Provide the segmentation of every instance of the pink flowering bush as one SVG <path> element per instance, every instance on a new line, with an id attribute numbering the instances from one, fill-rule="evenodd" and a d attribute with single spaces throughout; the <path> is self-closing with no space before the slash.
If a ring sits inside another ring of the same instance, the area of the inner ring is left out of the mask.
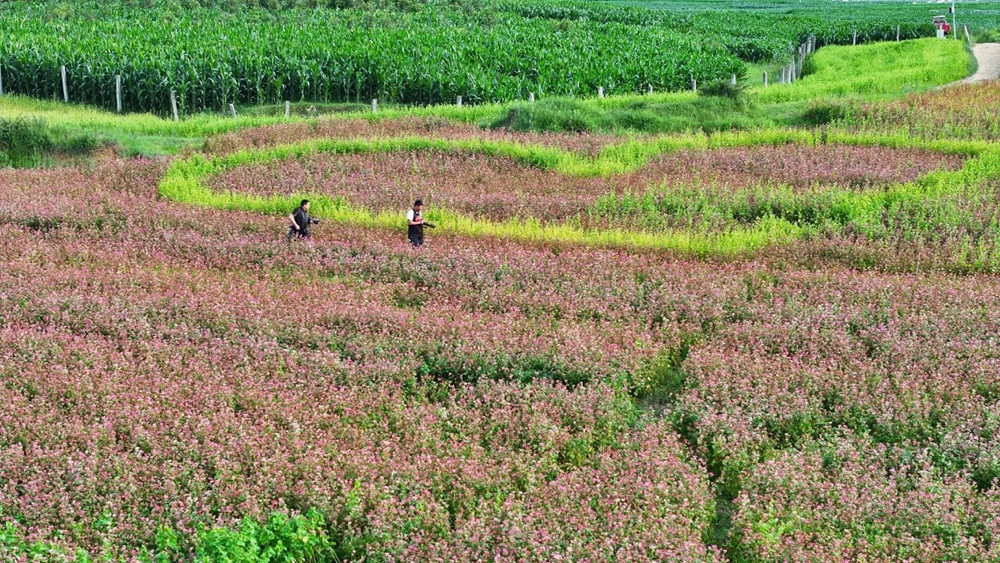
<path id="1" fill-rule="evenodd" d="M 635 173 L 608 177 L 580 178 L 523 164 L 498 156 L 429 151 L 346 155 L 313 155 L 298 159 L 240 167 L 209 180 L 211 190 L 260 195 L 322 194 L 375 210 L 405 209 L 414 199 L 477 217 L 495 220 L 530 217 L 548 221 L 581 220 L 588 228 L 623 224 L 640 229 L 643 225 L 632 217 L 653 208 L 655 216 L 669 226 L 683 226 L 694 216 L 708 222 L 729 219 L 720 229 L 735 221 L 754 222 L 753 212 L 741 210 L 760 207 L 780 214 L 782 206 L 808 207 L 830 205 L 823 197 L 832 188 L 859 190 L 880 188 L 917 179 L 936 169 L 956 170 L 964 163 L 961 157 L 921 150 L 821 145 L 814 147 L 793 146 L 733 148 L 704 151 L 687 150 L 662 156 Z"/>
<path id="2" fill-rule="evenodd" d="M 942 475 L 927 458 L 931 455 L 918 448 L 876 446 L 846 436 L 832 442 L 789 451 L 757 466 L 736 502 L 735 524 L 748 558 L 764 561 L 987 561 L 995 559 L 994 534 L 983 526 L 996 520 L 981 503 L 972 484 L 960 475 Z"/>
<path id="3" fill-rule="evenodd" d="M 697 472 L 698 467 L 688 466 L 676 437 L 660 424 L 644 428 L 626 443 L 623 450 L 606 452 L 595 461 L 595 465 L 564 474 L 515 502 L 511 498 L 491 508 L 490 512 L 468 522 L 448 538 L 412 544 L 403 552 L 401 560 L 441 561 L 569 561 L 592 560 L 619 561 L 723 561 L 721 554 L 701 543 L 698 532 L 712 515 L 713 503 L 704 475 Z"/>
<path id="4" fill-rule="evenodd" d="M 1000 100 L 1000 86 L 994 81 L 985 81 L 980 83 L 955 86 L 951 88 L 910 95 L 892 102 L 871 102 L 845 108 L 844 125 L 854 130 L 871 131 L 901 130 L 913 137 L 928 139 L 958 139 L 997 140 L 1000 136 L 1000 125 L 996 118 L 995 108 Z"/>
<path id="5" fill-rule="evenodd" d="M 685 151 L 661 156 L 636 175 L 653 183 L 665 182 L 668 186 L 717 185 L 738 188 L 762 184 L 787 185 L 799 192 L 822 186 L 842 186 L 854 189 L 875 188 L 915 180 L 931 171 L 940 169 L 955 170 L 961 167 L 964 159 L 958 156 L 918 149 L 832 145 L 803 146 L 805 145 L 738 147 L 705 151 Z"/>
<path id="6" fill-rule="evenodd" d="M 775 273 L 746 277 L 744 299 L 730 302 L 718 329 L 690 352 L 684 365 L 685 385 L 679 399 L 679 413 L 706 457 L 716 460 L 723 477 L 733 485 L 773 452 L 829 435 L 839 428 L 849 428 L 877 442 L 894 444 L 909 440 L 935 445 L 937 463 L 950 470 L 968 470 L 987 488 L 996 476 L 996 464 L 979 454 L 996 450 L 983 442 L 996 434 L 989 417 L 998 372 L 998 351 L 992 328 L 997 321 L 993 303 L 1000 297 L 988 277 L 959 279 L 942 276 L 861 276 L 849 271 L 827 271 L 820 273 Z M 957 447 L 967 442 L 976 446 Z"/>
<path id="7" fill-rule="evenodd" d="M 165 547 L 178 558 L 202 548 L 191 540 L 211 528 L 239 527 L 244 518 L 263 519 L 272 513 L 320 511 L 339 557 L 394 558 L 419 541 L 441 540 L 471 521 L 491 517 L 498 503 L 520 511 L 553 510 L 530 499 L 564 502 L 547 484 L 566 474 L 605 475 L 601 479 L 579 478 L 574 499 L 601 497 L 624 457 L 676 484 L 667 497 L 651 489 L 658 511 L 674 505 L 686 515 L 649 532 L 626 527 L 609 532 L 608 541 L 627 543 L 644 536 L 651 549 L 699 557 L 708 552 L 700 540 L 713 504 L 706 476 L 666 430 L 641 454 L 637 410 L 618 380 L 673 337 L 661 327 L 548 311 L 564 297 L 542 292 L 543 280 L 507 310 L 481 310 L 473 289 L 461 290 L 450 303 L 443 285 L 423 298 L 417 285 L 377 277 L 421 268 L 414 253 L 387 236 L 369 238 L 369 252 L 388 253 L 376 263 L 332 240 L 329 250 L 286 245 L 261 229 L 256 218 L 178 207 L 153 197 L 159 163 L 135 164 L 97 171 L 34 172 L 4 177 L 0 318 L 4 383 L 0 388 L 0 514 L 24 539 L 131 560 Z M 469 265 L 452 280 L 473 280 L 491 249 L 472 246 Z M 564 264 L 548 250 L 534 250 L 518 260 L 549 254 L 548 276 L 567 276 Z M 634 505 L 621 516 L 640 523 L 648 505 Z M 431 276 L 462 253 L 431 259 Z M 604 543 L 578 547 L 573 553 L 599 553 Z M 490 290 L 499 296 L 507 291 L 506 281 Z M 545 381 L 562 378 L 575 387 Z M 29 212 L 39 220 L 17 221 Z"/>
<path id="8" fill-rule="evenodd" d="M 0 560 L 70 560 L 78 553 L 114 561 L 258 560 L 270 548 L 320 560 L 369 561 L 989 561 L 997 559 L 1000 389 L 1000 292 L 989 274 L 956 276 L 940 270 L 989 259 L 991 184 L 986 180 L 957 195 L 961 218 L 933 224 L 940 238 L 915 238 L 899 224 L 924 217 L 902 204 L 885 217 L 881 240 L 842 229 L 729 260 L 430 233 L 425 248 L 411 249 L 403 232 L 322 223 L 310 241 L 283 242 L 287 218 L 184 206 L 157 196 L 165 161 L 136 159 L 85 169 L 0 172 Z M 529 214 L 552 221 L 593 207 L 602 194 L 649 190 L 734 203 L 762 186 L 780 186 L 800 198 L 836 190 L 876 194 L 898 182 L 962 164 L 957 158 L 918 151 L 835 147 L 782 147 L 682 152 L 661 157 L 637 173 L 604 179 L 570 178 L 492 157 L 434 153 L 319 157 L 232 172 L 216 178 L 214 188 L 273 193 L 336 184 L 346 198 L 386 210 L 424 189 L 468 212 Z M 322 135 L 409 135 L 427 128 L 435 135 L 512 135 L 416 121 L 320 124 L 243 133 L 211 141 L 217 153 Z M 589 155 L 601 140 L 550 138 Z M 983 247 L 964 239 L 978 223 Z"/>
<path id="9" fill-rule="evenodd" d="M 455 140 L 472 139 L 483 139 L 497 141 L 511 141 L 555 147 L 585 155 L 594 156 L 607 146 L 620 142 L 619 138 L 613 135 L 536 133 L 514 133 L 501 130 L 484 129 L 474 124 L 461 123 L 439 118 L 404 117 L 395 119 L 318 119 L 310 123 L 298 123 L 248 129 L 209 138 L 204 145 L 205 151 L 212 154 L 226 154 L 249 148 L 265 148 L 315 139 L 354 139 L 416 136 Z"/>

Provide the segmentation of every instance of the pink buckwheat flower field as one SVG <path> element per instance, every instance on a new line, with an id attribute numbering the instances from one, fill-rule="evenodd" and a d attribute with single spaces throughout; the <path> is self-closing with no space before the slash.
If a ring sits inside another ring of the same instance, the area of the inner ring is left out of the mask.
<path id="1" fill-rule="evenodd" d="M 849 107 L 845 119 L 820 129 L 635 136 L 500 132 L 438 118 L 330 119 L 250 128 L 215 136 L 170 158 L 118 158 L 70 167 L 0 170 L 0 561 L 225 562 L 472 562 L 935 562 L 1000 561 L 1000 149 L 987 116 L 995 112 L 996 84 L 957 88 L 965 107 L 956 134 L 930 134 L 951 107 L 934 92 Z M 315 225 L 309 240 L 285 240 L 288 216 L 302 197 L 314 198 Z M 419 197 L 436 227 L 418 249 L 406 241 L 406 209 Z"/>

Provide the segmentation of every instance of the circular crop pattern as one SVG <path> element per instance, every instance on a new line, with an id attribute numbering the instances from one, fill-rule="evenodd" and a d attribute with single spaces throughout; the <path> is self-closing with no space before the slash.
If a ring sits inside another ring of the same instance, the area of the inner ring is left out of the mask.
<path id="1" fill-rule="evenodd" d="M 174 164 L 161 184 L 161 194 L 176 200 L 221 208 L 287 214 L 303 196 L 311 199 L 316 215 L 350 223 L 399 229 L 402 213 L 415 198 L 431 204 L 427 215 L 451 232 L 548 241 L 677 250 L 708 254 L 743 252 L 787 241 L 813 229 L 836 229 L 878 221 L 878 210 L 942 180 L 933 174 L 960 174 L 964 159 L 959 153 L 888 147 L 861 138 L 847 144 L 790 145 L 783 137 L 755 139 L 752 135 L 735 135 L 710 144 L 705 137 L 689 137 L 665 146 L 657 139 L 604 147 L 594 158 L 553 147 L 473 137 L 447 140 L 400 136 L 373 139 L 315 140 L 257 150 L 245 150 L 212 157 L 194 157 Z"/>
<path id="2" fill-rule="evenodd" d="M 822 145 L 802 147 L 790 145 L 779 147 L 745 147 L 708 150 L 684 150 L 662 156 L 636 172 L 605 177 L 577 177 L 525 164 L 507 157 L 448 151 L 412 151 L 354 154 L 310 154 L 305 157 L 253 164 L 225 172 L 208 180 L 206 186 L 213 191 L 262 196 L 320 194 L 378 211 L 405 209 L 410 202 L 419 197 L 427 203 L 485 219 L 502 220 L 518 217 L 533 217 L 549 221 L 568 219 L 588 210 L 600 196 L 611 194 L 675 193 L 679 195 L 692 190 L 719 198 L 731 198 L 748 189 L 787 187 L 797 194 L 822 192 L 831 189 L 871 189 L 912 181 L 934 170 L 957 170 L 964 161 L 963 157 L 924 150 Z"/>

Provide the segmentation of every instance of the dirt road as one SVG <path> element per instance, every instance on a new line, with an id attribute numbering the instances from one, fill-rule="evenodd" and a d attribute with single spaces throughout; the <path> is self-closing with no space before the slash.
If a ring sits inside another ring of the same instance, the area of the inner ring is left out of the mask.
<path id="1" fill-rule="evenodd" d="M 956 83 L 958 84 L 964 84 L 980 82 L 1000 78 L 1000 43 L 984 43 L 974 46 L 974 53 L 978 62 L 978 70 L 974 75 Z"/>

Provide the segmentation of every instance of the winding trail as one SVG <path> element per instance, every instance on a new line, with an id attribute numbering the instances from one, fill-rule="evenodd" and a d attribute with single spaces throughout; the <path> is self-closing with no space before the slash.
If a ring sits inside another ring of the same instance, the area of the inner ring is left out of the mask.
<path id="1" fill-rule="evenodd" d="M 974 46 L 973 51 L 978 63 L 978 69 L 975 74 L 963 80 L 953 83 L 956 84 L 968 84 L 981 82 L 1000 78 L 1000 43 L 983 43 Z"/>

